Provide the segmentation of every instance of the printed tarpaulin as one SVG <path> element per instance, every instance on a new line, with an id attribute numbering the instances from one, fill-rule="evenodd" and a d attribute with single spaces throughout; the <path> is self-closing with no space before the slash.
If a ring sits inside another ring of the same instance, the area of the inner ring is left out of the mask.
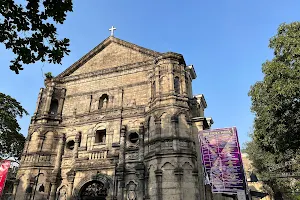
<path id="1" fill-rule="evenodd" d="M 0 161 L 1 166 L 0 167 L 0 197 L 1 197 L 5 184 L 6 179 L 8 172 L 8 170 L 10 166 L 10 161 L 6 160 L 5 160 L 1 162 Z"/>
<path id="2" fill-rule="evenodd" d="M 237 131 L 235 127 L 232 128 L 215 129 L 200 131 L 198 135 L 202 157 L 202 162 L 212 188 L 212 193 L 234 193 L 236 194 L 238 190 L 244 190 L 244 178 L 243 169 L 239 144 L 238 142 Z"/>

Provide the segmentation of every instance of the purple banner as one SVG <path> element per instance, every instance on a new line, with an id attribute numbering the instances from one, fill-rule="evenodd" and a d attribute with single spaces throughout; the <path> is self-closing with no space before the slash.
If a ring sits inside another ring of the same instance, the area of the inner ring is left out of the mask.
<path id="1" fill-rule="evenodd" d="M 244 190 L 244 178 L 241 157 L 240 149 L 237 135 L 237 131 L 235 127 L 231 128 L 215 129 L 200 131 L 198 135 L 202 156 L 202 161 L 207 177 L 208 175 L 209 182 L 212 187 L 212 193 L 237 193 L 237 190 Z"/>

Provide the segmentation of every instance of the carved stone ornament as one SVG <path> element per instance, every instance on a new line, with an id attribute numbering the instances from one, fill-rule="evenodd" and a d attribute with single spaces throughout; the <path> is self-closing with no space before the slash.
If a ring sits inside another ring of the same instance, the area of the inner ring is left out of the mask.
<path id="1" fill-rule="evenodd" d="M 67 190 L 66 186 L 64 186 L 59 190 L 57 200 L 67 200 Z"/>
<path id="2" fill-rule="evenodd" d="M 136 187 L 137 185 L 132 181 L 127 185 L 128 189 L 127 196 L 127 200 L 136 200 L 137 197 L 136 192 Z"/>
<path id="3" fill-rule="evenodd" d="M 107 195 L 107 188 L 105 188 L 103 183 L 101 182 L 92 182 L 83 188 L 83 189 L 81 193 L 81 198 L 84 199 L 91 199 L 89 198 L 94 197 L 96 199 L 103 197 L 104 199 Z"/>

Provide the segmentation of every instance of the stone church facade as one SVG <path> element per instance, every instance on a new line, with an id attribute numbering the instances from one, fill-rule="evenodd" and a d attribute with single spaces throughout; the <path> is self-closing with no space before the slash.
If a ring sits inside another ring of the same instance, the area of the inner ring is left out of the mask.
<path id="1" fill-rule="evenodd" d="M 66 70 L 56 77 L 45 80 L 45 87 L 40 90 L 38 97 L 36 109 L 31 121 L 14 190 L 15 199 L 19 200 L 28 199 L 39 199 L 62 200 L 70 199 L 83 200 L 93 199 L 98 200 L 144 200 L 187 200 L 210 199 L 211 193 L 204 185 L 203 172 L 200 162 L 199 147 L 197 136 L 199 130 L 208 129 L 212 123 L 211 118 L 204 118 L 204 110 L 207 106 L 203 95 L 192 96 L 192 80 L 196 78 L 196 73 L 192 65 L 186 65 L 183 55 L 171 52 L 161 53 L 140 47 L 131 43 L 110 36 Z"/>

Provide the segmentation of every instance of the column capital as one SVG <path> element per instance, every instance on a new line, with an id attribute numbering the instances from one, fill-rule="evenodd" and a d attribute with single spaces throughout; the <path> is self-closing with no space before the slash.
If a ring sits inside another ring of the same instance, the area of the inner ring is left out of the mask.
<path id="1" fill-rule="evenodd" d="M 60 134 L 62 135 L 59 135 L 58 139 L 59 137 L 59 141 L 61 141 L 65 142 L 66 139 L 65 134 Z"/>
<path id="2" fill-rule="evenodd" d="M 209 126 L 205 117 L 194 117 L 196 118 L 192 118 L 192 123 L 194 124 L 198 127 L 203 127 L 202 130 L 204 130 L 208 128 L 209 128 Z"/>
<path id="3" fill-rule="evenodd" d="M 144 123 L 142 121 L 139 126 L 139 133 L 143 133 L 144 131 Z"/>
<path id="4" fill-rule="evenodd" d="M 124 125 L 122 125 L 121 130 L 121 137 L 125 137 L 126 130 L 126 126 Z"/>
<path id="5" fill-rule="evenodd" d="M 40 134 L 39 133 L 38 138 L 44 140 L 45 139 L 45 135 L 44 134 Z"/>
<path id="6" fill-rule="evenodd" d="M 155 124 L 160 124 L 161 123 L 161 119 L 159 118 L 157 118 L 154 120 Z"/>
<path id="7" fill-rule="evenodd" d="M 177 175 L 183 175 L 183 169 L 179 167 L 174 169 L 174 174 Z"/>
<path id="8" fill-rule="evenodd" d="M 78 143 L 80 142 L 81 134 L 81 132 L 78 132 L 75 137 L 75 142 Z"/>
<path id="9" fill-rule="evenodd" d="M 51 175 L 49 179 L 51 184 L 55 184 L 57 180 L 57 177 L 58 173 L 57 175 L 58 171 L 56 172 L 54 171 Z"/>
<path id="10" fill-rule="evenodd" d="M 76 177 L 76 172 L 72 170 L 68 172 L 67 175 L 67 179 L 69 183 L 74 183 L 75 175 Z"/>
<path id="11" fill-rule="evenodd" d="M 197 177 L 199 172 L 198 169 L 195 168 L 194 170 L 193 168 L 192 175 Z"/>
<path id="12" fill-rule="evenodd" d="M 162 176 L 163 171 L 160 169 L 158 169 L 154 171 L 156 176 Z"/>
<path id="13" fill-rule="evenodd" d="M 148 179 L 149 177 L 149 172 L 145 172 L 145 179 Z"/>

